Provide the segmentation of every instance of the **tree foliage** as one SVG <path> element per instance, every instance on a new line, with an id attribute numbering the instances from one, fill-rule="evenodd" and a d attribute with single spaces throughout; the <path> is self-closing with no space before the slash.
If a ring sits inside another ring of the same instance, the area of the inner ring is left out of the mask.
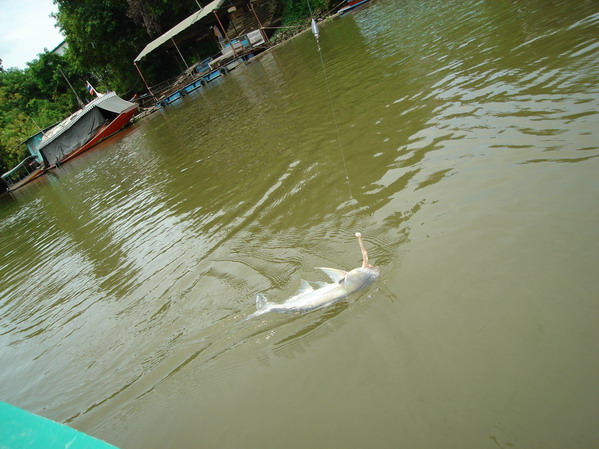
<path id="1" fill-rule="evenodd" d="M 285 40 L 308 26 L 312 17 L 318 17 L 326 15 L 331 4 L 331 0 L 279 0 L 282 4 L 282 28 L 275 33 L 271 40 L 275 42 Z"/>
<path id="2" fill-rule="evenodd" d="M 305 22 L 306 20 L 311 18 L 311 13 L 317 16 L 327 8 L 329 3 L 328 0 L 283 0 L 283 25 L 288 26 L 300 22 Z"/>
<path id="3" fill-rule="evenodd" d="M 140 38 L 144 33 L 132 20 L 127 17 L 127 5 L 126 1 L 110 0 L 97 1 L 83 0 L 57 0 L 58 10 L 56 17 L 58 24 L 65 34 L 67 43 L 74 62 L 79 70 L 86 70 L 93 71 L 105 82 L 111 85 L 112 89 L 121 93 L 130 89 L 136 80 L 136 73 L 132 65 L 132 57 L 138 49 Z"/>
<path id="4" fill-rule="evenodd" d="M 67 76 L 81 98 L 88 94 L 85 88 L 85 80 L 91 78 L 90 74 L 79 71 L 70 59 L 46 51 L 29 63 L 27 68 L 23 70 L 12 68 L 0 71 L 0 171 L 4 172 L 25 157 L 26 151 L 21 142 L 39 130 L 38 126 L 44 128 L 59 121 L 78 107 L 77 101 L 59 70 Z"/>

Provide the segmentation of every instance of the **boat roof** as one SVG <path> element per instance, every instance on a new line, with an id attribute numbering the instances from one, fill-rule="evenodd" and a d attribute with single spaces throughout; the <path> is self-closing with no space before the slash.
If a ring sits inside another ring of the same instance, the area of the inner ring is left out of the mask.
<path id="1" fill-rule="evenodd" d="M 27 163 L 31 160 L 34 159 L 34 156 L 30 155 L 23 160 L 18 164 L 10 170 L 6 172 L 0 176 L 3 179 L 10 177 L 13 174 L 18 171 L 18 169 L 25 165 Z"/>
<path id="2" fill-rule="evenodd" d="M 218 10 L 226 0 L 214 0 L 196 12 L 195 12 L 165 33 L 148 44 L 134 60 L 134 62 L 138 62 L 147 55 L 194 24 L 198 22 L 213 12 Z"/>
<path id="3" fill-rule="evenodd" d="M 54 133 L 40 143 L 36 148 L 38 151 L 45 147 L 55 140 L 74 125 L 82 117 L 88 112 L 97 107 L 116 113 L 120 113 L 130 107 L 135 106 L 135 104 L 122 99 L 113 92 L 108 92 L 93 100 L 84 107 L 65 119 L 50 130 L 50 134 L 56 129 Z"/>

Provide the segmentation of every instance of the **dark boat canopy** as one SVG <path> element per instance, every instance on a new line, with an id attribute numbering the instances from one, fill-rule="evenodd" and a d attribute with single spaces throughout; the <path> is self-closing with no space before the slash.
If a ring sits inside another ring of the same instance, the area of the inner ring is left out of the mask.
<path id="1" fill-rule="evenodd" d="M 137 105 L 119 98 L 114 92 L 109 92 L 95 99 L 83 108 L 70 116 L 57 125 L 44 135 L 36 149 L 43 157 L 48 164 L 55 164 L 80 146 L 84 145 L 103 124 L 122 112 Z"/>

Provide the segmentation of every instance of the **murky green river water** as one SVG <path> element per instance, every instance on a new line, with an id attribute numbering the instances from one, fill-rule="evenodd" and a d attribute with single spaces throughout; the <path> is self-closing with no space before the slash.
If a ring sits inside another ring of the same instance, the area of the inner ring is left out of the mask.
<path id="1" fill-rule="evenodd" d="M 322 53 L 339 131 L 339 142 L 315 39 L 306 33 L 181 103 L 132 126 L 124 133 L 0 202 L 0 398 L 126 448 L 595 448 L 599 446 L 599 8 L 597 1 L 378 0 L 368 8 L 321 26 Z M 315 265 L 349 269 L 361 263 L 354 232 L 362 231 L 372 262 L 381 266 L 382 276 L 370 289 L 330 308 L 303 315 L 269 315 L 236 324 L 253 311 L 257 292 L 279 302 L 296 292 L 301 279 L 326 281 Z"/>

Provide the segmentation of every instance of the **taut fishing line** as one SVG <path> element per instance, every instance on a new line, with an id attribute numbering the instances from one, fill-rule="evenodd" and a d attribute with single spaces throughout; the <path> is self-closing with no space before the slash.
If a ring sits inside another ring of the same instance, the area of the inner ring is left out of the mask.
<path id="1" fill-rule="evenodd" d="M 311 18 L 311 29 L 316 39 L 318 52 L 320 57 L 327 93 L 337 136 L 337 140 L 343 164 L 346 179 L 350 197 L 350 200 L 354 200 L 350 183 L 347 167 L 343 149 L 340 137 L 339 129 L 336 116 L 336 113 L 332 99 L 331 92 L 329 86 L 328 79 L 319 40 L 319 31 L 318 26 L 313 16 L 313 14 L 309 0 L 306 0 L 307 2 Z"/>

